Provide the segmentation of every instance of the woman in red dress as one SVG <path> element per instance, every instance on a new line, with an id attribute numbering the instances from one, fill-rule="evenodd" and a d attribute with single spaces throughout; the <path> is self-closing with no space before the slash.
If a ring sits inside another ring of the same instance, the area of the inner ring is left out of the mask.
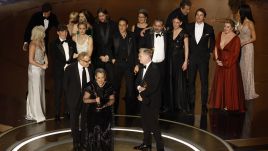
<path id="1" fill-rule="evenodd" d="M 240 45 L 240 40 L 238 36 L 234 32 L 234 28 L 235 24 L 232 20 L 226 19 L 224 26 L 224 30 L 218 34 L 217 40 L 215 48 L 215 57 L 217 65 L 216 67 L 214 79 L 209 99 L 209 108 L 220 109 L 231 111 L 237 111 L 244 112 L 245 110 L 244 103 L 245 99 L 244 94 L 241 73 L 239 65 Z"/>

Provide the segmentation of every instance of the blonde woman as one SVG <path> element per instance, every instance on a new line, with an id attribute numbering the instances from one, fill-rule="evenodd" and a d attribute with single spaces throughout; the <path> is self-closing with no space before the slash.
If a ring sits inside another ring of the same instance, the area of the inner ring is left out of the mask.
<path id="1" fill-rule="evenodd" d="M 73 37 L 73 41 L 77 42 L 76 43 L 77 48 L 77 52 L 78 54 L 82 52 L 87 52 L 90 57 L 92 55 L 93 47 L 93 41 L 92 37 L 86 34 L 87 27 L 87 23 L 83 22 L 82 23 L 78 23 L 78 28 L 79 34 L 74 35 Z M 77 56 L 77 54 L 75 54 L 74 57 L 75 59 Z"/>
<path id="2" fill-rule="evenodd" d="M 79 10 L 78 18 L 78 22 L 81 23 L 86 23 L 87 25 L 86 34 L 89 35 L 93 36 L 93 32 L 92 25 L 94 24 L 94 20 L 95 20 L 92 14 L 88 10 L 84 9 L 83 8 L 80 12 Z M 73 33 L 79 33 L 79 31 L 78 26 L 74 26 L 73 31 Z"/>
<path id="3" fill-rule="evenodd" d="M 74 11 L 70 13 L 69 17 L 69 21 L 67 25 L 68 30 L 69 34 L 71 37 L 77 33 L 74 31 L 75 26 L 76 28 L 77 26 L 78 21 L 79 15 L 78 17 L 79 13 L 75 11 Z"/>
<path id="4" fill-rule="evenodd" d="M 43 121 L 46 119 L 45 116 L 45 69 L 47 69 L 48 65 L 48 61 L 47 56 L 45 52 L 45 46 L 44 42 L 45 34 L 45 28 L 42 26 L 35 26 L 32 31 L 31 38 L 31 40 L 29 48 L 29 56 L 28 77 L 28 93 L 26 107 L 27 112 L 26 117 L 27 120 L 34 120 L 38 123 Z"/>

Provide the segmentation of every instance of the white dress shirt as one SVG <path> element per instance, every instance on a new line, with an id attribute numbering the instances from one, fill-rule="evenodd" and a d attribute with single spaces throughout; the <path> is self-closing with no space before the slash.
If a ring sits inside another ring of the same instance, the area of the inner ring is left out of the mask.
<path id="1" fill-rule="evenodd" d="M 62 45 L 64 49 L 66 61 L 68 61 L 70 57 L 69 54 L 69 46 L 67 42 L 64 42 Z M 64 41 L 63 39 L 59 38 L 61 42 Z"/>
<path id="2" fill-rule="evenodd" d="M 44 21 L 44 25 L 45 31 L 47 29 L 49 24 L 49 20 L 45 18 Z M 43 17 L 46 17 L 44 15 L 43 13 Z"/>
<path id="3" fill-rule="evenodd" d="M 154 36 L 154 50 L 152 60 L 152 62 L 157 63 L 162 62 L 165 58 L 164 42 L 164 37 L 161 33 L 161 36 L 156 37 L 156 33 L 157 34 L 155 31 Z"/>
<path id="4" fill-rule="evenodd" d="M 202 36 L 204 27 L 204 22 L 203 22 L 199 24 L 197 23 L 195 23 L 195 37 L 197 44 L 198 44 Z"/>
<path id="5" fill-rule="evenodd" d="M 147 68 L 143 68 L 143 72 L 142 79 L 143 79 L 148 68 L 152 61 L 151 61 L 145 65 L 146 67 Z"/>
<path id="6" fill-rule="evenodd" d="M 83 67 L 78 61 L 78 66 L 80 81 L 81 87 L 82 89 L 82 77 Z M 88 68 L 85 68 L 86 72 L 87 82 L 91 81 L 90 80 L 89 71 L 88 73 Z"/>
<path id="7" fill-rule="evenodd" d="M 49 24 L 49 20 L 48 19 L 44 19 L 44 25 L 45 31 L 47 29 Z"/>

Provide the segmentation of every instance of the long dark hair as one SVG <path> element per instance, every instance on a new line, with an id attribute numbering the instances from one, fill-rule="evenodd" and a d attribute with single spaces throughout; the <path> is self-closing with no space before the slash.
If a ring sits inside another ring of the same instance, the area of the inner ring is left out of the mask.
<path id="1" fill-rule="evenodd" d="M 242 4 L 240 7 L 239 11 L 241 23 L 243 24 L 243 23 L 245 19 L 246 18 L 252 21 L 253 22 L 254 22 L 253 15 L 252 17 L 252 12 L 250 6 L 247 4 Z"/>
<path id="2" fill-rule="evenodd" d="M 95 20 L 94 17 L 91 12 L 85 9 L 83 9 L 79 11 L 79 14 L 82 13 L 84 14 L 86 18 L 88 23 L 91 25 L 93 25 Z"/>

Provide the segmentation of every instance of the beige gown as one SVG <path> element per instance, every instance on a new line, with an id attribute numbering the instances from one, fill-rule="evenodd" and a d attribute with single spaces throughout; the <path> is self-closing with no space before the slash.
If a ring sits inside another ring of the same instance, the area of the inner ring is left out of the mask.
<path id="1" fill-rule="evenodd" d="M 249 43 L 249 44 L 244 45 L 241 50 L 241 56 L 240 65 L 242 76 L 243 83 L 244 87 L 245 99 L 248 100 L 254 99 L 258 97 L 259 96 L 255 91 L 254 72 L 254 47 L 253 43 Z M 244 41 L 248 41 L 251 37 L 251 32 L 248 27 L 249 26 L 241 26 L 240 28 L 240 32 L 239 36 L 242 44 Z"/>

